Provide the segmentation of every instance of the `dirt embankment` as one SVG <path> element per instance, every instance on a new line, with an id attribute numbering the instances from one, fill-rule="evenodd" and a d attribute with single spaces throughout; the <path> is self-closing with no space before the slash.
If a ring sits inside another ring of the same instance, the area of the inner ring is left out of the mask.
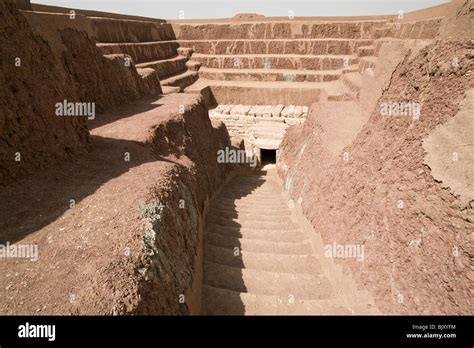
<path id="1" fill-rule="evenodd" d="M 141 97 L 151 93 L 162 92 L 158 79 L 142 79 L 133 66 L 125 67 L 123 56 L 104 57 L 96 47 L 94 41 L 84 32 L 78 29 L 56 26 L 56 23 L 45 21 L 42 28 L 33 29 L 11 0 L 0 3 L 0 51 L 2 58 L 0 65 L 0 99 L 2 114 L 0 120 L 0 184 L 6 184 L 26 174 L 42 169 L 87 150 L 90 140 L 85 117 L 60 117 L 55 114 L 55 104 L 63 101 L 95 103 L 95 111 L 100 112 L 111 106 Z"/>
<path id="2" fill-rule="evenodd" d="M 191 105 L 182 115 L 178 114 L 167 122 L 160 125 L 155 129 L 151 143 L 156 154 L 176 160 L 177 164 L 151 189 L 147 199 L 146 207 L 152 207 L 151 212 L 145 208 L 145 253 L 144 266 L 146 273 L 139 289 L 141 300 L 135 312 L 139 314 L 201 314 L 202 262 L 204 217 L 208 210 L 210 198 L 219 190 L 231 173 L 232 165 L 217 164 L 217 150 L 231 146 L 229 135 L 223 123 L 211 126 L 206 107 L 201 103 Z M 162 210 L 156 209 L 156 202 L 160 202 L 165 206 Z M 158 214 L 160 220 L 155 219 Z"/>
<path id="3" fill-rule="evenodd" d="M 174 94 L 157 99 L 144 100 L 110 110 L 91 123 L 91 135 L 93 146 L 89 153 L 76 157 L 74 162 L 52 167 L 35 176 L 19 180 L 0 192 L 0 241 L 38 246 L 38 260 L 34 262 L 24 259 L 5 259 L 0 270 L 0 283 L 6 285 L 1 289 L 0 306 L 2 314 L 176 314 L 199 313 L 201 294 L 201 265 L 203 217 L 210 197 L 221 187 L 231 167 L 217 163 L 217 150 L 230 145 L 228 134 L 223 124 L 212 125 L 201 99 L 197 95 Z"/>
<path id="4" fill-rule="evenodd" d="M 365 249 L 364 262 L 358 262 L 351 258 L 337 258 L 361 286 L 373 292 L 382 311 L 388 313 L 433 314 L 470 314 L 472 310 L 473 259 L 472 234 L 474 227 L 474 202 L 465 199 L 449 188 L 449 183 L 442 183 L 434 177 L 426 159 L 427 154 L 423 146 L 423 141 L 454 117 L 464 117 L 458 124 L 466 124 L 466 111 L 460 110 L 473 104 L 464 100 L 474 85 L 473 41 L 464 37 L 456 40 L 441 40 L 433 42 L 411 58 L 409 54 L 396 68 L 389 84 L 368 120 L 349 147 L 344 148 L 337 157 L 325 149 L 325 135 L 319 119 L 318 104 L 314 105 L 305 125 L 291 128 L 282 144 L 281 173 L 295 201 L 301 197 L 304 212 L 327 244 L 352 245 L 363 245 Z M 463 167 L 448 173 L 472 173 L 472 163 L 464 147 L 472 147 L 472 141 L 450 143 L 458 157 L 438 158 L 447 152 L 433 150 L 431 157 L 436 156 L 437 169 L 452 166 L 453 160 Z M 381 105 L 392 102 L 421 104 L 421 113 L 418 120 L 408 116 L 381 116 Z M 457 192 L 463 184 L 467 193 L 473 179 L 457 177 Z"/>
<path id="5" fill-rule="evenodd" d="M 38 14 L 26 14 L 28 22 L 11 2 L 0 2 L 1 55 L 0 70 L 0 96 L 2 109 L 0 144 L 0 165 L 1 183 L 9 183 L 0 192 L 0 242 L 36 245 L 39 255 L 36 261 L 6 258 L 0 271 L 0 283 L 7 284 L 1 289 L 0 306 L 2 314 L 184 314 L 200 312 L 202 233 L 204 218 L 210 196 L 220 188 L 229 173 L 229 166 L 217 164 L 217 150 L 231 145 L 224 125 L 218 123 L 214 128 L 198 95 L 177 94 L 161 97 L 157 95 L 161 90 L 158 80 L 142 79 L 133 65 L 125 67 L 122 55 L 102 56 L 85 32 L 71 25 L 68 18 L 59 16 L 47 21 Z M 85 117 L 56 117 L 55 104 L 64 100 L 75 102 L 96 102 L 96 119 L 86 122 Z M 21 152 L 21 161 L 15 162 L 14 152 Z M 21 65 L 15 66 L 15 57 L 21 58 Z M 154 92 L 150 98 L 139 98 Z M 69 157 L 75 161 L 60 161 Z"/>
<path id="6" fill-rule="evenodd" d="M 94 308 L 92 312 L 111 313 L 109 308 L 114 308 L 113 314 L 199 314 L 201 309 L 202 265 L 202 248 L 204 221 L 204 216 L 207 212 L 210 198 L 218 191 L 230 174 L 231 166 L 216 163 L 217 150 L 231 145 L 226 128 L 222 123 L 211 125 L 207 111 L 201 100 L 191 96 L 184 98 L 182 94 L 167 97 L 163 106 L 171 110 L 168 117 L 150 130 L 150 136 L 146 142 L 147 146 L 159 160 L 155 165 L 164 168 L 157 177 L 147 178 L 146 194 L 142 197 L 144 204 L 140 207 L 143 230 L 139 239 L 134 245 L 140 248 L 132 252 L 137 258 L 120 258 L 120 262 L 111 262 L 109 267 L 102 277 L 91 279 L 91 291 L 104 299 L 114 293 L 115 300 L 100 303 L 100 309 Z M 84 295 L 85 303 L 78 303 L 75 308 L 90 311 L 91 305 Z M 177 112 L 182 102 L 186 103 L 185 111 L 181 114 Z M 104 282 L 109 285 L 106 290 L 103 286 Z M 167 103 L 167 99 L 173 99 L 172 103 Z M 124 265 L 123 260 L 132 261 Z M 129 284 L 130 279 L 134 280 L 133 285 Z M 188 99 L 195 99 L 190 104 Z"/>

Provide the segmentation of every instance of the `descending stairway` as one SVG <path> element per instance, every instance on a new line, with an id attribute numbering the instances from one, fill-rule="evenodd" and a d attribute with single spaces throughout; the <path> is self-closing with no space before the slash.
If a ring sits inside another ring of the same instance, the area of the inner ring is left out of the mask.
<path id="1" fill-rule="evenodd" d="M 214 201 L 207 219 L 205 235 L 204 262 L 203 314 L 219 315 L 223 314 L 238 315 L 261 314 L 265 315 L 286 314 L 353 314 L 353 310 L 349 309 L 335 293 L 333 284 L 322 272 L 321 256 L 317 256 L 313 251 L 310 241 L 297 222 L 292 219 L 289 207 L 284 204 L 275 172 L 262 172 L 258 175 L 236 177 Z"/>

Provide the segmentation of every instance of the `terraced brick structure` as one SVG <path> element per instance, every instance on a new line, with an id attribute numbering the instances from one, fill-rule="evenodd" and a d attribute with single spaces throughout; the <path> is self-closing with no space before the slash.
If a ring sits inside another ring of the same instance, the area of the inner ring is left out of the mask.
<path id="1" fill-rule="evenodd" d="M 200 79 L 185 89 L 189 93 L 200 93 L 208 97 L 207 105 L 211 106 L 210 119 L 222 120 L 228 128 L 230 135 L 244 138 L 247 148 L 260 158 L 260 149 L 277 151 L 283 138 L 282 129 L 289 125 L 303 124 L 309 105 L 320 100 L 341 101 L 358 100 L 362 74 L 373 74 L 382 43 L 400 38 L 421 39 L 433 39 L 442 19 L 437 18 L 400 24 L 393 18 L 369 18 L 365 19 L 347 18 L 329 21 L 322 18 L 292 19 L 259 17 L 251 20 L 237 15 L 231 20 L 208 23 L 201 21 L 182 21 L 172 22 L 176 37 L 181 47 L 187 47 L 199 72 Z M 258 134 L 258 129 L 266 128 L 268 135 Z"/>
<path id="2" fill-rule="evenodd" d="M 32 4 L 28 1 L 6 0 L 0 4 L 2 63 L 0 70 L 2 110 L 0 145 L 0 242 L 3 247 L 30 245 L 35 261 L 4 255 L 0 269 L 0 314 L 97 314 L 104 315 L 165 314 L 248 315 L 259 314 L 345 315 L 360 314 L 472 314 L 472 306 L 473 156 L 473 1 L 459 0 L 409 13 L 351 17 L 267 17 L 257 14 L 237 14 L 232 18 L 170 20 Z M 58 112 L 57 103 L 77 105 L 71 112 Z M 76 114 L 81 110 L 93 105 L 93 114 Z"/>

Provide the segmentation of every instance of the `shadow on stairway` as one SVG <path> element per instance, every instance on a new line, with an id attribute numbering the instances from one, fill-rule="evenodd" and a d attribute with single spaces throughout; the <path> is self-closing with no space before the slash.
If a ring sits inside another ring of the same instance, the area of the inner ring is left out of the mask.
<path id="1" fill-rule="evenodd" d="M 243 229 L 248 229 L 248 224 L 242 227 L 242 220 L 252 214 L 258 214 L 255 204 L 247 200 L 251 194 L 266 181 L 263 177 L 266 173 L 262 171 L 255 174 L 238 176 L 232 179 L 211 204 L 210 210 L 207 216 L 204 238 L 204 261 L 203 308 L 202 315 L 245 315 L 245 307 L 241 297 L 241 293 L 247 293 L 247 288 L 244 280 L 243 271 L 245 267 L 242 256 L 242 241 L 246 241 Z"/>

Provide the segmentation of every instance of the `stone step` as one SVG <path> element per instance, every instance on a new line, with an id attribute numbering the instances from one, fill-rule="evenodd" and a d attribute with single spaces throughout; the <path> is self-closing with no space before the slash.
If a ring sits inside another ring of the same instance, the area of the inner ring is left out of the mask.
<path id="1" fill-rule="evenodd" d="M 195 71 L 199 71 L 201 67 L 201 63 L 196 61 L 190 60 L 189 59 L 186 63 L 186 66 L 188 70 Z"/>
<path id="2" fill-rule="evenodd" d="M 260 208 L 252 206 L 245 206 L 240 205 L 238 209 L 239 214 L 253 214 L 256 212 L 269 216 L 289 215 L 290 214 L 286 206 L 280 208 L 261 206 Z M 237 207 L 233 204 L 221 204 L 217 205 L 214 205 L 212 209 L 218 213 L 222 211 L 226 211 L 229 209 L 234 209 Z"/>
<path id="3" fill-rule="evenodd" d="M 385 26 L 387 27 L 382 27 L 375 29 L 374 34 L 374 39 L 385 38 L 390 37 L 394 37 L 395 33 L 394 27 L 392 26 Z"/>
<path id="4" fill-rule="evenodd" d="M 254 193 L 273 194 L 281 195 L 278 189 L 278 185 L 261 184 L 257 182 L 255 183 L 249 183 L 243 182 L 239 183 L 235 182 L 228 185 L 225 191 L 234 192 L 241 190 L 244 192 L 250 190 Z M 251 107 L 249 105 L 249 110 Z M 234 111 L 232 109 L 231 113 Z"/>
<path id="5" fill-rule="evenodd" d="M 281 200 L 281 193 L 276 190 L 265 192 L 249 189 L 236 188 L 235 190 L 227 190 L 220 196 L 223 197 L 233 199 L 242 199 L 246 197 L 251 195 L 252 200 L 257 199 L 276 199 Z"/>
<path id="6" fill-rule="evenodd" d="M 316 82 L 333 81 L 339 79 L 342 73 L 342 70 L 318 70 L 314 71 L 308 70 L 274 69 L 222 69 L 204 67 L 200 69 L 200 76 L 204 78 L 216 80 L 260 81 L 305 82 Z"/>
<path id="7" fill-rule="evenodd" d="M 210 245 L 217 246 L 223 248 L 227 248 L 232 251 L 236 247 L 249 252 L 255 252 L 279 254 L 307 255 L 312 253 L 310 241 L 295 242 L 297 243 L 287 242 L 279 242 L 232 237 L 230 236 L 225 236 L 220 234 L 208 232 L 205 237 L 205 242 Z"/>
<path id="8" fill-rule="evenodd" d="M 288 207 L 287 203 L 281 200 L 277 202 L 269 201 L 271 202 L 257 202 L 251 199 L 245 200 L 237 200 L 234 198 L 228 198 L 220 196 L 220 197 L 216 199 L 216 204 L 222 205 L 228 207 L 235 207 L 240 209 L 245 208 L 251 208 L 258 209 L 259 207 L 271 209 L 284 209 Z"/>
<path id="9" fill-rule="evenodd" d="M 209 245 L 206 245 L 204 253 L 204 259 L 217 264 L 240 268 L 268 271 L 269 272 L 300 274 L 309 274 L 316 275 L 321 273 L 321 266 L 319 262 L 314 256 L 308 255 L 296 255 L 278 254 L 248 251 L 240 246 L 236 257 L 236 250 Z"/>
<path id="10" fill-rule="evenodd" d="M 130 55 L 136 64 L 149 62 L 159 60 L 172 58 L 176 56 L 179 45 L 176 41 L 156 41 L 152 42 L 128 43 L 98 43 L 97 45 L 101 50 L 103 54 L 114 54 L 121 53 Z"/>
<path id="11" fill-rule="evenodd" d="M 263 199 L 258 200 L 254 200 L 250 198 L 239 198 L 239 199 L 220 196 L 218 200 L 218 204 L 226 204 L 226 207 L 247 208 L 258 208 L 259 207 L 271 209 L 284 209 L 288 207 L 287 202 L 283 201 L 282 199 L 278 199 L 277 201 L 270 199 L 263 200 Z"/>
<path id="12" fill-rule="evenodd" d="M 263 208 L 284 209 L 287 208 L 287 202 L 280 196 L 276 197 L 265 197 L 261 196 L 257 198 L 252 198 L 252 194 L 248 191 L 243 194 L 223 194 L 216 198 L 216 204 L 224 204 L 241 207 L 243 206 L 248 207 L 260 206 Z"/>
<path id="13" fill-rule="evenodd" d="M 280 21 L 250 22 L 235 22 L 231 23 L 227 22 L 217 23 L 180 23 L 176 26 L 175 30 L 178 40 L 212 40 L 227 39 L 231 40 L 238 39 L 246 40 L 265 39 L 284 39 L 325 38 L 372 39 L 375 29 L 387 26 L 388 20 L 345 21 L 333 21 L 329 22 L 315 21 L 299 21 L 295 18 L 294 20 Z"/>
<path id="14" fill-rule="evenodd" d="M 342 73 L 344 74 L 353 72 L 357 72 L 359 68 L 359 64 L 354 64 L 352 65 L 351 65 L 342 69 Z"/>
<path id="15" fill-rule="evenodd" d="M 252 188 L 260 189 L 263 190 L 270 191 L 278 187 L 278 185 L 264 181 L 264 179 L 259 179 L 257 180 L 234 180 L 226 186 L 226 189 L 228 189 L 244 187 L 252 186 Z M 225 109 L 228 107 L 227 106 L 231 109 L 236 108 L 236 105 L 224 105 L 220 105 L 215 109 L 220 110 Z M 251 106 L 248 106 L 250 111 Z"/>
<path id="16" fill-rule="evenodd" d="M 227 192 L 219 196 L 219 200 L 225 199 L 224 203 L 247 203 L 247 202 L 259 204 L 263 204 L 261 208 L 265 208 L 269 203 L 273 207 L 281 206 L 282 207 L 286 205 L 285 201 L 280 194 L 274 195 L 270 193 L 266 194 L 255 192 L 249 191 L 251 190 L 247 190 L 241 193 Z M 255 195 L 255 198 L 252 197 Z"/>
<path id="17" fill-rule="evenodd" d="M 298 274 L 270 272 L 260 270 L 236 268 L 217 264 L 209 261 L 204 261 L 204 284 L 210 286 L 234 291 L 274 296 L 281 296 L 290 299 L 308 299 L 312 300 L 321 299 L 329 299 L 333 297 L 334 293 L 331 285 L 328 279 L 324 277 L 307 274 Z"/>
<path id="18" fill-rule="evenodd" d="M 281 197 L 280 189 L 278 186 L 272 187 L 266 187 L 251 185 L 246 186 L 243 184 L 238 184 L 240 185 L 235 185 L 227 187 L 225 191 L 222 192 L 227 196 L 232 195 L 237 195 L 237 197 L 244 197 L 250 194 L 264 198 L 270 198 Z M 233 116 L 231 115 L 224 115 L 227 116 Z"/>
<path id="19" fill-rule="evenodd" d="M 198 73 L 194 71 L 186 71 L 180 74 L 176 75 L 175 75 L 165 79 L 161 82 L 162 86 L 169 86 L 180 87 L 181 90 L 183 90 L 187 87 L 195 82 L 199 77 Z"/>
<path id="20" fill-rule="evenodd" d="M 258 186 L 258 183 L 254 184 L 246 184 L 243 183 L 239 184 L 229 185 L 223 192 L 231 194 L 244 195 L 251 193 L 257 195 L 261 196 L 274 197 L 280 197 L 281 195 L 280 189 L 278 185 L 272 186 Z M 233 116 L 231 115 L 224 115 L 227 116 Z"/>
<path id="21" fill-rule="evenodd" d="M 242 205 L 239 205 L 239 210 L 238 212 L 239 216 L 260 215 L 262 211 L 267 215 L 271 216 L 275 216 L 279 215 L 284 216 L 290 216 L 290 212 L 287 207 L 285 201 L 284 204 L 280 205 L 280 209 L 277 209 L 273 204 L 269 205 L 266 204 L 261 206 L 262 209 L 258 209 L 253 211 L 248 209 L 252 207 L 242 207 Z M 224 214 L 228 212 L 230 207 L 235 207 L 237 206 L 231 203 L 226 205 L 222 204 L 212 204 L 212 211 L 208 214 Z M 281 202 L 281 200 L 278 201 Z"/>
<path id="22" fill-rule="evenodd" d="M 435 38 L 442 23 L 445 17 L 436 17 L 428 19 L 413 21 L 407 21 L 391 23 L 390 24 L 393 28 L 393 37 L 401 39 L 433 39 Z"/>
<path id="23" fill-rule="evenodd" d="M 162 93 L 165 95 L 177 93 L 181 92 L 181 88 L 180 87 L 166 86 L 162 86 Z"/>
<path id="24" fill-rule="evenodd" d="M 374 46 L 374 51 L 373 56 L 378 57 L 381 49 L 384 44 L 388 43 L 392 43 L 393 41 L 393 39 L 389 38 L 387 39 L 380 39 L 375 41 Z"/>
<path id="25" fill-rule="evenodd" d="M 285 296 L 276 296 L 234 291 L 210 286 L 203 286 L 203 314 L 206 315 L 301 315 L 348 315 L 353 314 L 351 310 L 341 305 L 340 301 L 332 299 L 320 300 L 291 299 L 291 297 Z"/>
<path id="26" fill-rule="evenodd" d="M 291 209 L 281 203 L 280 184 L 276 170 L 268 169 L 266 175 L 240 176 L 232 179 L 224 188 L 217 198 L 211 202 L 210 213 L 206 216 L 203 245 L 203 291 L 202 302 L 203 314 L 260 314 L 264 315 L 283 314 L 309 315 L 314 314 L 378 314 L 372 302 L 355 293 L 351 303 L 347 303 L 343 288 L 338 290 L 337 299 L 332 284 L 322 271 L 323 256 L 313 252 L 313 247 L 307 235 L 292 219 Z M 221 112 L 224 105 L 218 105 Z"/>
<path id="27" fill-rule="evenodd" d="M 229 40 L 225 39 L 215 40 L 179 40 L 180 45 L 193 48 L 194 52 L 199 54 L 218 55 L 225 55 L 229 54 L 234 55 L 257 54 L 300 54 L 323 55 L 350 55 L 356 53 L 357 48 L 361 46 L 368 46 L 373 44 L 373 40 L 361 39 L 295 39 L 280 39 L 268 40 L 264 39 L 256 40 Z"/>
<path id="28" fill-rule="evenodd" d="M 269 193 L 257 192 L 251 190 L 253 189 L 249 188 L 245 189 L 226 192 L 219 196 L 218 200 L 222 198 L 229 200 L 237 200 L 241 202 L 245 201 L 246 199 L 250 201 L 261 200 L 273 200 L 277 199 L 280 203 L 284 202 L 280 193 L 275 194 L 270 192 Z M 245 117 L 249 119 L 253 119 L 256 117 L 250 116 L 239 116 L 241 117 Z M 252 199 L 253 195 L 255 195 L 256 199 Z M 275 189 L 277 193 L 279 189 Z M 273 122 L 277 124 L 279 123 Z M 225 115 L 228 116 L 230 115 Z"/>
<path id="29" fill-rule="evenodd" d="M 256 187 L 269 188 L 274 188 L 276 184 L 266 181 L 264 177 L 256 177 L 258 176 L 250 178 L 244 177 L 239 177 L 235 178 L 230 182 L 226 188 L 245 186 L 252 185 Z"/>
<path id="30" fill-rule="evenodd" d="M 257 178 L 259 179 L 251 180 L 244 180 L 234 179 L 230 182 L 226 188 L 245 187 L 251 186 L 255 188 L 259 188 L 269 190 L 278 187 L 278 184 L 274 183 L 271 183 L 262 178 Z M 223 105 L 224 106 L 218 106 L 218 110 L 227 108 Z M 234 105 L 229 105 L 231 104 L 227 105 L 232 108 L 236 106 Z"/>
<path id="31" fill-rule="evenodd" d="M 268 226 L 274 226 L 274 224 L 281 224 L 283 227 L 289 220 L 289 216 L 267 216 L 256 214 L 248 214 L 244 215 L 239 212 L 229 210 L 225 215 L 222 213 L 217 213 L 211 212 L 207 217 L 207 221 L 210 223 L 214 223 L 219 224 L 225 226 L 232 226 L 238 224 L 241 226 L 252 225 L 259 226 L 263 223 L 268 224 Z"/>
<path id="32" fill-rule="evenodd" d="M 158 60 L 137 64 L 136 65 L 137 68 L 153 68 L 158 72 L 160 79 L 164 79 L 171 76 L 182 73 L 186 71 L 186 58 L 181 56 L 177 56 L 169 59 Z"/>
<path id="33" fill-rule="evenodd" d="M 171 24 L 165 23 L 143 21 L 119 19 L 100 17 L 88 17 L 91 25 L 93 35 L 97 42 L 106 43 L 140 42 L 165 41 L 174 40 L 175 36 Z"/>
<path id="34" fill-rule="evenodd" d="M 356 72 L 348 73 L 343 75 L 342 80 L 350 90 L 355 92 L 359 92 L 362 86 L 362 76 L 358 71 Z"/>
<path id="35" fill-rule="evenodd" d="M 351 92 L 340 80 L 325 82 L 285 82 L 283 85 L 281 82 L 253 81 L 222 81 L 200 78 L 197 82 L 187 88 L 185 92 L 201 94 L 210 89 L 213 97 L 218 104 L 267 105 L 270 100 L 273 104 L 309 106 L 316 101 L 326 98 L 329 100 L 351 100 L 355 98 L 349 93 Z"/>
<path id="36" fill-rule="evenodd" d="M 373 56 L 365 56 L 367 57 L 362 57 L 360 58 L 358 72 L 363 75 L 366 70 L 367 69 L 375 69 L 376 64 L 377 60 L 377 57 Z"/>
<path id="37" fill-rule="evenodd" d="M 256 187 L 253 185 L 249 186 L 239 185 L 234 185 L 227 187 L 226 186 L 225 195 L 229 196 L 234 194 L 240 197 L 250 194 L 264 198 L 268 198 L 281 197 L 281 194 L 278 187 L 273 187 L 265 188 L 260 186 Z M 229 116 L 228 114 L 224 116 Z"/>
<path id="38" fill-rule="evenodd" d="M 314 55 L 282 54 L 274 54 L 270 55 L 266 54 L 244 55 L 211 55 L 194 53 L 192 59 L 201 63 L 203 67 L 222 69 L 279 69 L 302 70 L 337 70 L 349 65 L 357 63 L 359 58 L 355 55 Z"/>
<path id="39" fill-rule="evenodd" d="M 299 243 L 304 241 L 307 239 L 299 229 L 290 229 L 272 230 L 267 228 L 265 229 L 258 229 L 254 227 L 249 228 L 247 227 L 244 228 L 239 226 L 225 226 L 209 223 L 206 227 L 207 232 L 219 234 L 223 236 L 228 236 L 236 238 L 249 239 L 273 242 L 294 243 Z"/>
<path id="40" fill-rule="evenodd" d="M 186 57 L 189 60 L 193 53 L 193 49 L 188 47 L 180 47 L 177 49 L 177 53 L 182 56 Z"/>
<path id="41" fill-rule="evenodd" d="M 358 56 L 360 57 L 369 56 L 373 56 L 375 53 L 375 46 L 371 45 L 366 45 L 368 46 L 359 46 L 356 50 Z"/>
<path id="42" fill-rule="evenodd" d="M 137 72 L 141 77 L 143 79 L 147 82 L 148 86 L 159 93 L 162 93 L 162 89 L 159 76 L 156 70 L 149 68 L 136 68 Z"/>
<path id="43" fill-rule="evenodd" d="M 253 193 L 247 191 L 244 193 L 239 194 L 237 193 L 227 193 L 220 195 L 219 199 L 224 199 L 231 203 L 244 203 L 249 202 L 258 204 L 262 204 L 267 207 L 267 204 L 278 203 L 276 206 L 283 204 L 284 205 L 284 201 L 280 195 L 263 195 L 257 193 L 255 197 L 253 197 Z"/>
<path id="44" fill-rule="evenodd" d="M 210 226 L 217 226 L 227 228 L 227 227 L 242 228 L 251 228 L 257 230 L 266 231 L 264 230 L 272 231 L 297 230 L 299 226 L 290 220 L 284 221 L 272 221 L 252 220 L 248 220 L 236 218 L 235 219 L 223 218 L 219 218 L 210 216 L 208 222 Z"/>

